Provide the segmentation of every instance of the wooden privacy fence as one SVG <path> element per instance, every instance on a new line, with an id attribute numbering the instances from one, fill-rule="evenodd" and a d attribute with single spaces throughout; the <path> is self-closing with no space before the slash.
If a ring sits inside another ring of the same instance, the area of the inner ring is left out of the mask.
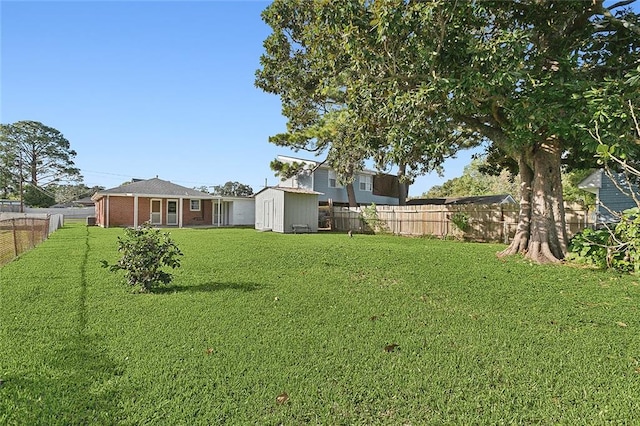
<path id="1" fill-rule="evenodd" d="M 476 241 L 497 242 L 507 243 L 513 238 L 517 226 L 519 209 L 518 205 L 476 205 L 466 204 L 460 205 L 387 206 L 375 206 L 375 216 L 371 207 L 357 208 L 336 207 L 330 212 L 332 229 L 340 231 L 369 232 L 383 231 L 398 235 L 417 236 L 453 237 Z M 589 210 L 579 205 L 571 205 L 564 208 L 568 235 L 572 236 L 589 225 Z M 460 213 L 468 219 L 468 228 L 463 232 L 453 223 L 452 218 L 455 213 Z"/>
<path id="2" fill-rule="evenodd" d="M 62 225 L 62 219 L 61 215 L 55 215 L 44 218 L 24 217 L 17 217 L 0 220 L 0 266 L 4 265 L 23 253 L 33 248 L 47 238 L 49 234 Z"/>

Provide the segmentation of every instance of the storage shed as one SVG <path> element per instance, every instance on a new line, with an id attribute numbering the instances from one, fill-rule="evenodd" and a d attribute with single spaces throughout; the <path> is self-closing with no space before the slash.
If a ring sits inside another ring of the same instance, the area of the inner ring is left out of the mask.
<path id="1" fill-rule="evenodd" d="M 255 201 L 255 229 L 263 231 L 271 231 L 283 233 L 312 232 L 318 232 L 318 200 L 320 193 L 306 189 L 299 188 L 277 187 L 266 187 L 254 195 Z"/>

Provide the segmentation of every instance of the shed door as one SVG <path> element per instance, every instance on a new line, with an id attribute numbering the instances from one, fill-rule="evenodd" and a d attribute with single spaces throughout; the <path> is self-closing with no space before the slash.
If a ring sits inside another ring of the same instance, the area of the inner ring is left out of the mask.
<path id="1" fill-rule="evenodd" d="M 273 209 L 273 199 L 269 199 L 271 200 L 265 200 L 264 202 L 263 219 L 263 225 L 264 229 L 272 229 Z"/>

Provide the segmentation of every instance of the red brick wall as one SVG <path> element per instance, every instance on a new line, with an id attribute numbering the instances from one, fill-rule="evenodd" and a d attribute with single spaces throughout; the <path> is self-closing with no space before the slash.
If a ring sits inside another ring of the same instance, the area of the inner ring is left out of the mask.
<path id="1" fill-rule="evenodd" d="M 134 197 L 109 196 L 108 205 L 109 216 L 108 221 L 106 217 L 107 211 L 107 196 L 96 202 L 96 221 L 98 225 L 106 227 L 129 226 L 134 226 Z M 183 226 L 212 225 L 212 202 L 209 200 L 200 200 L 200 211 L 190 211 L 190 199 L 184 199 L 182 205 L 183 218 L 182 222 Z M 138 197 L 137 225 L 141 225 L 150 220 L 151 212 L 151 198 L 147 197 Z M 167 199 L 161 199 L 162 225 L 166 226 L 167 212 Z"/>
<path id="2" fill-rule="evenodd" d="M 201 204 L 204 209 L 204 220 L 207 225 L 211 225 L 213 220 L 213 204 L 211 200 L 201 200 Z"/>
<path id="3" fill-rule="evenodd" d="M 108 225 L 109 227 L 124 226 L 133 226 L 133 212 L 134 198 L 132 197 L 109 196 L 108 207 L 109 214 Z"/>
<path id="4" fill-rule="evenodd" d="M 200 211 L 190 211 L 190 199 L 184 199 L 182 207 L 183 209 L 183 226 L 206 225 L 211 225 L 212 221 L 212 217 L 211 200 L 200 200 Z"/>
<path id="5" fill-rule="evenodd" d="M 138 202 L 138 225 L 141 225 L 145 223 L 150 221 L 151 217 L 151 198 L 147 197 L 139 197 Z M 161 200 L 161 211 L 163 211 L 162 217 L 164 222 L 166 214 L 164 210 L 166 207 L 164 200 Z"/>

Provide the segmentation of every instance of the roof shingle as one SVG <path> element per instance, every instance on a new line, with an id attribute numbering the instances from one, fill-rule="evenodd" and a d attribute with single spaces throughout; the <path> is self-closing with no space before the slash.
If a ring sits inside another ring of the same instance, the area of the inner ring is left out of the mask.
<path id="1" fill-rule="evenodd" d="M 184 197 L 206 199 L 216 198 L 209 194 L 179 185 L 157 178 L 153 178 L 147 180 L 137 181 L 106 190 L 99 191 L 91 198 L 96 200 L 108 195 L 128 194 L 142 196 L 169 197 Z"/>

